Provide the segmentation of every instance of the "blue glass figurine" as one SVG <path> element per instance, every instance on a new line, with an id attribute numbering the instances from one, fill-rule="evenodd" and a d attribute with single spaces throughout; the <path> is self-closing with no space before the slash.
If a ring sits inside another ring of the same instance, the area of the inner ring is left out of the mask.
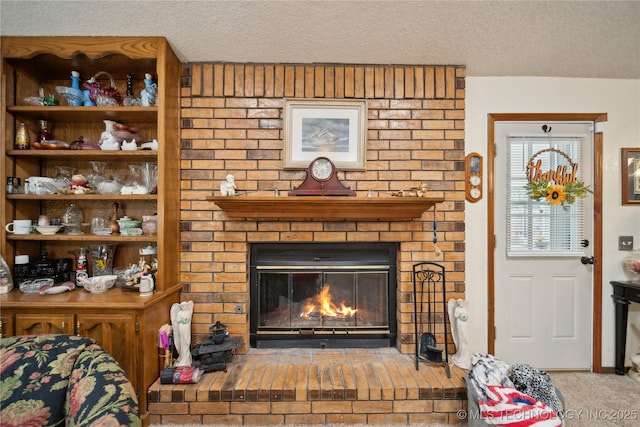
<path id="1" fill-rule="evenodd" d="M 146 72 L 144 81 L 145 87 L 141 92 L 141 101 L 143 106 L 155 106 L 157 101 L 157 85 L 153 82 L 151 74 L 147 73 Z"/>
<path id="2" fill-rule="evenodd" d="M 71 86 L 64 95 L 66 99 L 69 106 L 83 106 L 83 94 L 80 88 L 80 73 L 77 71 L 71 71 Z"/>

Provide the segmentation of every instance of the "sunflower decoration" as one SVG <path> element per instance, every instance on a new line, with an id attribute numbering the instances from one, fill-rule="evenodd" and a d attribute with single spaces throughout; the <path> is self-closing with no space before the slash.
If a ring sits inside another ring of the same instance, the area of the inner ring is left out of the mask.
<path id="1" fill-rule="evenodd" d="M 540 180 L 536 181 L 529 181 L 525 186 L 528 195 L 531 200 L 539 201 L 543 199 L 547 201 L 550 205 L 557 205 L 561 207 L 567 211 L 573 203 L 578 199 L 586 197 L 587 193 L 592 193 L 592 190 L 581 180 L 577 180 L 563 185 L 557 184 L 553 181 Z"/>
<path id="2" fill-rule="evenodd" d="M 547 187 L 547 193 L 545 198 L 550 205 L 561 205 L 566 201 L 567 195 L 564 190 L 564 186 L 558 185 L 551 185 Z"/>

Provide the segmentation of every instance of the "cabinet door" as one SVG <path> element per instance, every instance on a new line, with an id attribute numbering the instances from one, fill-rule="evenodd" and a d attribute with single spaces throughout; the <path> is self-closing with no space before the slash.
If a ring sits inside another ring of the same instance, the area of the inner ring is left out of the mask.
<path id="1" fill-rule="evenodd" d="M 44 334 L 73 334 L 73 314 L 16 314 L 15 325 L 15 335 Z"/>
<path id="2" fill-rule="evenodd" d="M 109 353 L 116 359 L 127 374 L 128 378 L 137 390 L 137 376 L 136 371 L 138 350 L 137 337 L 137 316 L 134 314 L 79 314 L 76 318 L 76 331 L 79 335 L 92 338 L 105 350 Z"/>
<path id="3" fill-rule="evenodd" d="M 2 314 L 0 317 L 0 338 L 8 337 L 14 335 L 13 315 L 9 314 Z"/>

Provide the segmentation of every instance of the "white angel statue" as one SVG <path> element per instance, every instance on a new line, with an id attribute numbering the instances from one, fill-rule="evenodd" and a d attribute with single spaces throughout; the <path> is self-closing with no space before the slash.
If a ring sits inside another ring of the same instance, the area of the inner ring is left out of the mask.
<path id="1" fill-rule="evenodd" d="M 171 308 L 170 313 L 171 318 L 174 343 L 178 351 L 179 356 L 174 365 L 175 366 L 191 366 L 192 360 L 190 345 L 191 343 L 191 323 L 194 303 L 191 301 L 185 301 L 180 303 L 174 303 Z"/>
<path id="2" fill-rule="evenodd" d="M 222 196 L 234 196 L 237 188 L 234 177 L 231 173 L 226 176 L 226 180 L 221 182 L 220 187 L 220 192 Z"/>
<path id="3" fill-rule="evenodd" d="M 452 362 L 457 366 L 463 369 L 470 369 L 471 365 L 471 356 L 468 344 L 467 336 L 468 334 L 468 312 L 467 310 L 468 302 L 461 299 L 453 299 L 453 298 L 448 301 L 448 311 L 451 327 L 452 334 L 457 351 L 451 358 Z"/>

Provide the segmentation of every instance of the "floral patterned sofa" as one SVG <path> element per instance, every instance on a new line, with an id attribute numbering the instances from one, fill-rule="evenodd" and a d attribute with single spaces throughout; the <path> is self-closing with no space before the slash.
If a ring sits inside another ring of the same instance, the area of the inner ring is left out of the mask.
<path id="1" fill-rule="evenodd" d="M 3 427 L 20 426 L 38 427 L 43 426 L 93 427 L 140 426 L 138 403 L 134 389 L 123 371 L 114 358 L 91 339 L 68 335 L 33 335 L 0 339 L 0 423 Z"/>

